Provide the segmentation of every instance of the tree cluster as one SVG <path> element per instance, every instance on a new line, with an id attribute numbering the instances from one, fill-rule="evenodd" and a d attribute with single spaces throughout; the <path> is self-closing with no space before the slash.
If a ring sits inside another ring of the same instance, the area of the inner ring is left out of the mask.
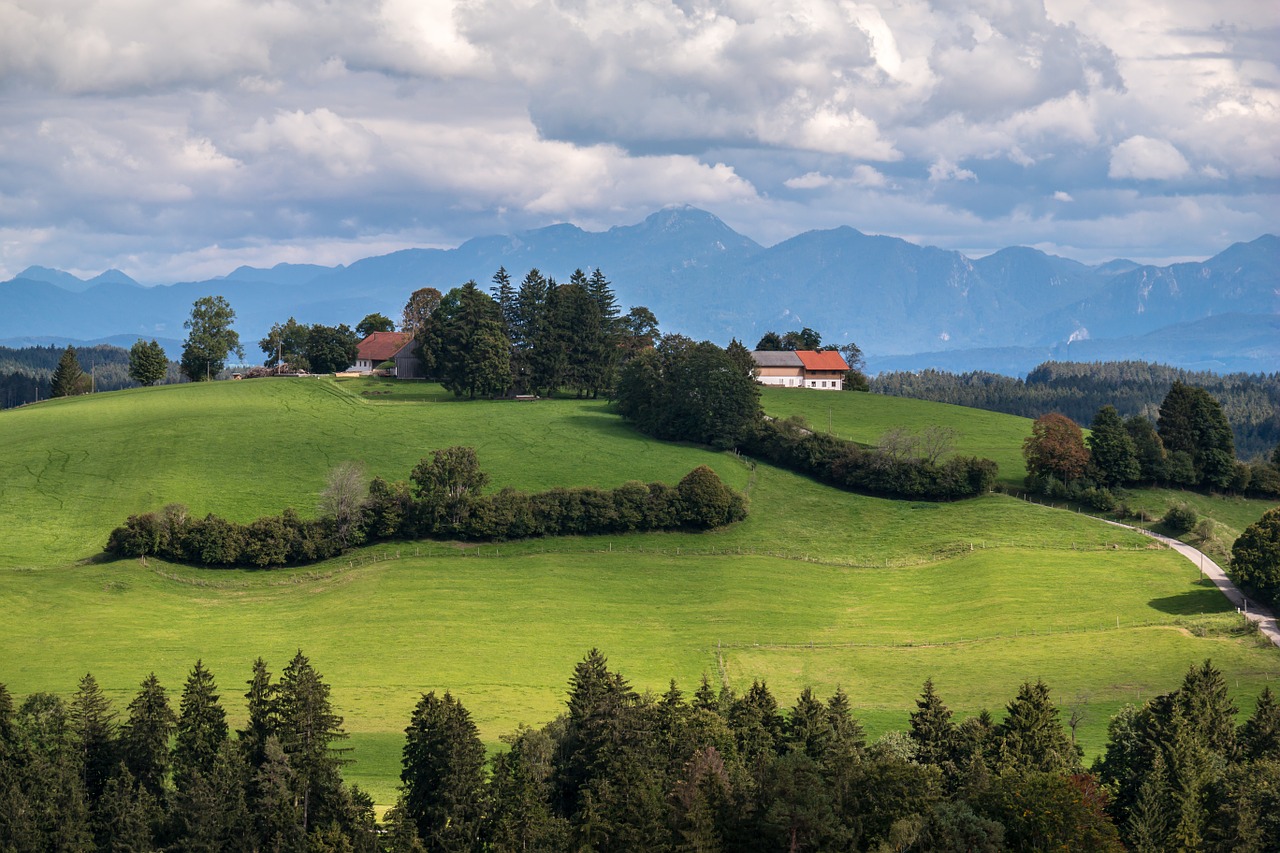
<path id="1" fill-rule="evenodd" d="M 692 441 L 723 450 L 746 443 L 761 418 L 760 391 L 751 371 L 753 363 L 745 347 L 735 341 L 725 350 L 708 341 L 697 343 L 681 335 L 664 335 L 655 349 L 644 351 L 624 366 L 619 377 L 616 398 L 617 410 L 642 431 L 661 439 Z"/>
<path id="2" fill-rule="evenodd" d="M 275 682 L 260 658 L 248 683 L 247 727 L 232 735 L 213 674 L 198 660 L 185 683 L 176 714 L 167 693 L 153 673 L 144 680 L 121 720 L 91 674 L 85 674 L 70 702 L 48 693 L 31 694 L 16 709 L 10 693 L 0 684 L 0 847 L 18 853 L 45 851 L 381 851 L 370 797 L 341 780 L 341 752 L 333 746 L 346 736 L 329 700 L 330 688 L 300 651 Z"/>
<path id="3" fill-rule="evenodd" d="M 986 713 L 957 724 L 929 682 L 907 733 L 891 732 L 869 745 L 843 690 L 823 700 L 806 688 L 790 708 L 781 707 L 765 683 L 755 683 L 742 695 L 704 680 L 690 697 L 673 683 L 663 695 L 640 694 L 594 649 L 574 668 L 565 714 L 541 728 L 522 728 L 504 739 L 510 748 L 493 758 L 486 778 L 484 751 L 469 713 L 452 694 L 425 694 L 413 712 L 403 752 L 402 797 L 394 812 L 428 850 L 774 851 L 839 850 L 1122 850 L 1117 830 L 1105 810 L 1107 795 L 1079 764 L 1079 756 L 1043 683 L 1024 684 L 998 724 Z"/>
<path id="4" fill-rule="evenodd" d="M 1038 417 L 1023 447 L 1029 487 L 1054 497 L 1085 500 L 1103 511 L 1115 506 L 1114 490 L 1143 483 L 1268 496 L 1280 496 L 1280 468 L 1273 459 L 1259 458 L 1248 464 L 1235 459 L 1232 434 L 1221 407 L 1206 390 L 1175 381 L 1160 406 L 1157 424 L 1138 414 L 1122 420 L 1116 407 L 1106 404 L 1095 413 L 1087 440 L 1075 422 L 1058 412 Z"/>
<path id="5" fill-rule="evenodd" d="M 1084 425 L 1103 405 L 1113 405 L 1125 420 L 1137 415 L 1154 422 L 1161 404 L 1175 381 L 1202 388 L 1219 401 L 1232 428 L 1236 450 L 1245 459 L 1268 454 L 1280 443 L 1280 374 L 1217 374 L 1206 371 L 1189 371 L 1157 364 L 1131 361 L 1098 363 L 1046 362 L 1021 379 L 980 371 L 957 374 L 933 370 L 882 373 L 871 382 L 874 392 L 938 401 L 1035 418 L 1049 412 L 1059 412 Z"/>
<path id="6" fill-rule="evenodd" d="M 886 497 L 916 500 L 956 500 L 986 494 L 994 486 L 998 470 L 996 463 L 988 459 L 958 455 L 942 460 L 945 447 L 932 435 L 908 437 L 897 431 L 887 434 L 878 447 L 871 448 L 812 430 L 800 417 L 778 420 L 760 420 L 743 446 L 745 452 L 776 465 L 805 474 L 840 488 Z"/>
<path id="7" fill-rule="evenodd" d="M 291 317 L 284 323 L 275 323 L 258 345 L 267 356 L 265 367 L 279 367 L 283 364 L 295 371 L 320 374 L 332 373 L 345 370 L 355 363 L 361 336 L 346 325 L 328 326 L 321 324 L 303 325 Z M 364 323 L 370 322 L 370 317 L 366 317 Z"/>
<path id="8" fill-rule="evenodd" d="M 321 500 L 321 517 L 303 520 L 293 509 L 243 525 L 211 514 L 201 518 L 190 516 L 182 505 L 169 505 L 161 511 L 134 515 L 111 532 L 104 551 L 119 558 L 155 556 L 166 560 L 210 566 L 249 566 L 262 568 L 312 562 L 333 557 L 353 546 L 377 540 L 435 538 L 487 541 L 563 535 L 587 535 L 675 529 L 706 530 L 735 522 L 747 516 L 745 498 L 725 485 L 710 468 L 700 465 L 676 484 L 628 482 L 614 489 L 558 488 L 532 495 L 508 487 L 488 495 L 481 492 L 488 480 L 470 447 L 452 447 L 435 452 L 414 467 L 408 482 L 390 483 L 378 477 L 366 483 L 358 467 L 342 464 L 332 474 Z"/>
<path id="9" fill-rule="evenodd" d="M 1236 711 L 1222 674 L 1207 661 L 1190 669 L 1178 690 L 1154 698 L 1141 707 L 1126 706 L 1110 721 L 1106 753 L 1094 764 L 1094 772 L 1113 797 L 1107 808 L 1131 849 L 1143 851 L 1183 850 L 1258 851 L 1275 849 L 1280 830 L 1280 710 L 1269 688 L 1264 688 L 1252 717 L 1237 727 Z"/>
<path id="10" fill-rule="evenodd" d="M 493 277 L 492 295 L 484 293 L 473 280 L 442 295 L 431 289 L 416 292 L 405 310 L 406 330 L 415 332 L 416 350 L 427 374 L 459 396 L 484 397 L 513 393 L 550 396 L 561 390 L 592 398 L 611 392 L 618 367 L 634 354 L 654 345 L 658 325 L 651 311 L 639 306 L 622 316 L 611 284 L 598 268 L 590 276 L 577 269 L 565 285 L 532 268 L 517 287 L 503 267 Z M 421 297 L 427 290 L 434 298 Z"/>

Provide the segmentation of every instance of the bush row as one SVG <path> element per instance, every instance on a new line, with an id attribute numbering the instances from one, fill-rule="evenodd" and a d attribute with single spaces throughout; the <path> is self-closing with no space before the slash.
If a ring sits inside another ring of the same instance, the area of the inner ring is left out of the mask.
<path id="1" fill-rule="evenodd" d="M 789 419 L 761 421 L 743 447 L 750 454 L 773 464 L 803 473 L 841 488 L 887 497 L 922 500 L 949 501 L 980 495 L 990 491 L 996 480 L 998 468 L 992 460 L 975 457 L 956 456 L 939 463 L 916 457 L 898 457 L 829 435 L 816 433 Z"/>
<path id="2" fill-rule="evenodd" d="M 557 488 L 532 495 L 508 488 L 493 494 L 423 495 L 423 489 L 412 492 L 409 485 L 376 478 L 369 484 L 368 493 L 349 517 L 328 516 L 313 520 L 303 519 L 292 509 L 244 525 L 215 516 L 192 517 L 182 505 L 170 505 L 161 511 L 131 516 L 109 536 L 105 551 L 119 558 L 155 556 L 168 560 L 210 566 L 269 567 L 313 562 L 335 556 L 352 546 L 376 540 L 434 538 L 492 541 L 546 536 L 605 534 L 678 529 L 707 530 L 740 520 L 746 516 L 746 499 L 726 486 L 709 467 L 698 466 L 673 487 L 667 484 L 628 482 L 612 490 L 585 488 Z"/>

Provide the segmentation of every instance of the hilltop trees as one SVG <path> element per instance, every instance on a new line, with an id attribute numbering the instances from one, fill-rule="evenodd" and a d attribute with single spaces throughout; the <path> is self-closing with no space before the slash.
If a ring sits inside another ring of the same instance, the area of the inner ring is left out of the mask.
<path id="1" fill-rule="evenodd" d="M 441 292 L 433 287 L 425 287 L 414 291 L 403 309 L 401 323 L 401 330 L 417 336 L 424 328 L 428 320 L 440 305 L 442 298 Z"/>
<path id="2" fill-rule="evenodd" d="M 357 325 L 355 331 L 357 338 L 362 340 L 375 332 L 390 332 L 395 330 L 394 321 L 380 313 L 372 313 L 365 316 Z"/>
<path id="3" fill-rule="evenodd" d="M 343 370 L 355 363 L 360 336 L 346 325 L 328 326 L 322 324 L 302 325 L 291 316 L 285 323 L 276 323 L 259 343 L 260 348 L 267 355 L 266 366 L 273 367 L 283 364 L 298 370 L 314 373 L 331 373 Z"/>
<path id="4" fill-rule="evenodd" d="M 1102 485 L 1110 487 L 1121 486 L 1138 480 L 1141 473 L 1136 446 L 1117 411 L 1112 405 L 1107 405 L 1098 410 L 1090 426 L 1091 433 L 1087 440 L 1092 468 Z"/>
<path id="5" fill-rule="evenodd" d="M 1225 488 L 1231 485 L 1234 473 L 1235 451 L 1232 432 L 1219 403 L 1204 389 L 1175 381 L 1161 404 L 1157 428 L 1164 446 L 1170 457 L 1170 474 L 1175 481 L 1186 485 Z"/>
<path id="6" fill-rule="evenodd" d="M 472 398 L 494 396 L 505 392 L 510 382 L 510 354 L 501 311 L 493 299 L 478 289 L 476 282 L 469 281 L 461 287 L 453 289 L 441 300 L 437 309 L 427 318 L 420 332 L 420 343 L 423 363 L 439 377 L 442 385 L 456 395 Z"/>
<path id="7" fill-rule="evenodd" d="M 206 381 L 222 370 L 228 354 L 234 351 L 239 359 L 244 359 L 244 351 L 240 343 L 239 335 L 230 327 L 236 315 L 223 296 L 206 296 L 195 301 L 190 317 L 183 325 L 190 332 L 184 343 L 180 365 L 183 374 L 193 381 Z"/>

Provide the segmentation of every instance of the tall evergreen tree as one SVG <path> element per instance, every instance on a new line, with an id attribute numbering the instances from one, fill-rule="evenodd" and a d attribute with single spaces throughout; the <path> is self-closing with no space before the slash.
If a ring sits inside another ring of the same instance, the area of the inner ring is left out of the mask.
<path id="1" fill-rule="evenodd" d="M 1123 422 L 1114 406 L 1106 405 L 1099 409 L 1090 426 L 1091 433 L 1086 442 L 1090 450 L 1090 461 L 1099 478 L 1105 486 L 1114 487 L 1121 486 L 1139 480 L 1141 473 L 1136 447 Z"/>
<path id="2" fill-rule="evenodd" d="M 327 819 L 337 817 L 341 799 L 340 757 L 332 746 L 334 742 L 348 737 L 342 728 L 343 718 L 333 712 L 329 697 L 331 689 L 311 665 L 308 658 L 299 650 L 282 674 L 277 687 L 278 737 L 295 775 L 303 832 Z"/>
<path id="3" fill-rule="evenodd" d="M 277 733 L 278 723 L 276 686 L 272 682 L 265 660 L 260 657 L 255 660 L 245 696 L 247 703 L 247 716 L 246 727 L 237 732 L 239 744 L 248 766 L 255 769 L 261 766 L 266 756 L 266 741 Z"/>
<path id="4" fill-rule="evenodd" d="M 1058 711 L 1050 699 L 1048 687 L 1040 680 L 1033 684 L 1028 681 L 1022 685 L 1017 696 L 1007 707 L 1007 716 L 995 729 L 1001 764 L 1006 767 L 1049 772 L 1069 772 L 1079 767 L 1080 755 L 1079 748 L 1072 744 L 1058 717 Z"/>
<path id="5" fill-rule="evenodd" d="M 85 790 L 91 804 L 96 803 L 119 760 L 114 711 L 92 675 L 88 673 L 80 680 L 78 689 L 70 705 L 71 726 Z"/>
<path id="6" fill-rule="evenodd" d="M 957 749 L 955 725 L 951 721 L 952 713 L 935 691 L 932 679 L 926 679 L 921 696 L 916 702 L 918 709 L 910 714 L 910 728 L 908 734 L 917 745 L 917 760 L 923 764 L 941 767 L 946 772 L 953 767 Z"/>
<path id="7" fill-rule="evenodd" d="M 139 691 L 128 707 L 128 718 L 121 730 L 121 746 L 125 765 L 135 781 L 154 797 L 160 797 L 164 791 L 164 785 L 169 765 L 169 743 L 176 726 L 176 717 L 169 703 L 166 691 L 152 672 L 142 683 Z"/>
<path id="8" fill-rule="evenodd" d="M 511 377 L 509 345 L 501 312 L 497 303 L 479 289 L 473 280 L 451 291 L 428 323 L 436 342 L 433 360 L 444 387 L 456 395 L 472 398 L 500 395 L 508 389 Z"/>
<path id="9" fill-rule="evenodd" d="M 51 392 L 53 397 L 60 397 L 71 396 L 84 393 L 84 374 L 78 360 L 75 348 L 69 344 L 64 351 L 52 375 L 51 384 Z"/>
<path id="10" fill-rule="evenodd" d="M 228 729 L 213 675 L 203 666 L 202 660 L 197 660 L 184 686 L 176 729 L 176 739 L 173 751 L 173 764 L 175 782 L 180 791 L 195 775 L 211 774 L 220 749 L 227 738 Z"/>
<path id="11" fill-rule="evenodd" d="M 1280 761 L 1280 705 L 1267 685 L 1258 698 L 1254 713 L 1246 721 L 1241 728 L 1238 739 L 1241 751 L 1244 757 L 1252 761 Z"/>
<path id="12" fill-rule="evenodd" d="M 594 647 L 576 666 L 570 681 L 567 727 L 557 758 L 556 788 L 561 814 L 573 816 L 583 806 L 583 792 L 588 783 L 601 774 L 610 752 L 617 749 L 622 739 L 623 720 L 627 710 L 636 700 L 635 692 L 621 675 L 609 671 L 606 657 Z"/>
<path id="13" fill-rule="evenodd" d="M 534 267 L 526 274 L 515 295 L 512 317 L 508 324 L 513 347 L 512 374 L 514 387 L 535 394 L 545 388 L 537 382 L 543 374 L 535 347 L 545 336 L 544 328 L 547 324 L 546 305 L 548 294 L 547 282 L 538 269 Z"/>
<path id="14" fill-rule="evenodd" d="M 404 794 L 403 806 L 405 813 L 415 822 L 417 833 L 427 850 L 450 851 L 476 849 L 484 812 L 485 750 L 469 713 L 447 690 L 441 698 L 433 692 L 423 695 L 414 710 L 406 733 L 401 776 Z"/>

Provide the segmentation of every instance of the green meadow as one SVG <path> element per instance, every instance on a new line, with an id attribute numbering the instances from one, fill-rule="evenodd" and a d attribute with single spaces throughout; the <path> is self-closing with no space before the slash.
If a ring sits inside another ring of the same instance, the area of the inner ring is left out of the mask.
<path id="1" fill-rule="evenodd" d="M 261 654 L 276 672 L 301 647 L 332 686 L 334 703 L 352 735 L 350 776 L 386 804 L 394 798 L 402 730 L 419 692 L 450 690 L 470 708 L 491 748 L 520 723 L 539 724 L 560 712 L 572 664 L 597 645 L 637 688 L 661 691 L 672 676 L 689 691 L 703 674 L 740 690 L 764 678 L 785 707 L 806 684 L 824 693 L 843 686 L 872 735 L 903 724 L 927 676 L 960 714 L 1001 710 L 1024 679 L 1045 678 L 1062 708 L 1081 711 L 1077 736 L 1091 755 L 1104 743 L 1107 718 L 1121 705 L 1172 689 L 1188 666 L 1209 656 L 1225 671 L 1242 711 L 1280 674 L 1280 653 L 1240 629 L 1237 616 L 1187 561 L 1139 536 L 1086 517 L 997 495 L 950 505 L 887 501 L 844 493 L 769 466 L 695 447 L 656 442 L 631 430 L 603 401 L 461 402 L 424 383 L 304 379 L 230 382 L 117 392 L 0 413 L 0 613 L 0 679 L 18 696 L 41 690 L 70 693 L 84 671 L 92 671 L 121 708 L 152 669 L 175 697 L 198 656 L 215 672 L 231 717 L 239 717 L 251 662 Z M 317 566 L 265 572 L 203 570 L 160 563 L 96 559 L 108 532 L 128 515 L 176 502 L 243 521 L 292 505 L 309 515 L 333 464 L 361 460 L 371 474 L 399 480 L 430 450 L 453 444 L 473 445 L 494 486 L 613 485 L 630 480 L 675 482 L 697 464 L 708 464 L 751 499 L 750 518 L 711 534 L 651 534 L 476 544 L 421 542 L 381 544 Z M 962 408 L 863 394 L 766 390 L 765 407 L 772 415 L 804 414 L 815 427 L 868 443 L 893 426 L 949 425 L 957 429 L 957 451 L 995 457 L 1009 482 L 1022 479 L 1017 449 L 1031 422 Z"/>

